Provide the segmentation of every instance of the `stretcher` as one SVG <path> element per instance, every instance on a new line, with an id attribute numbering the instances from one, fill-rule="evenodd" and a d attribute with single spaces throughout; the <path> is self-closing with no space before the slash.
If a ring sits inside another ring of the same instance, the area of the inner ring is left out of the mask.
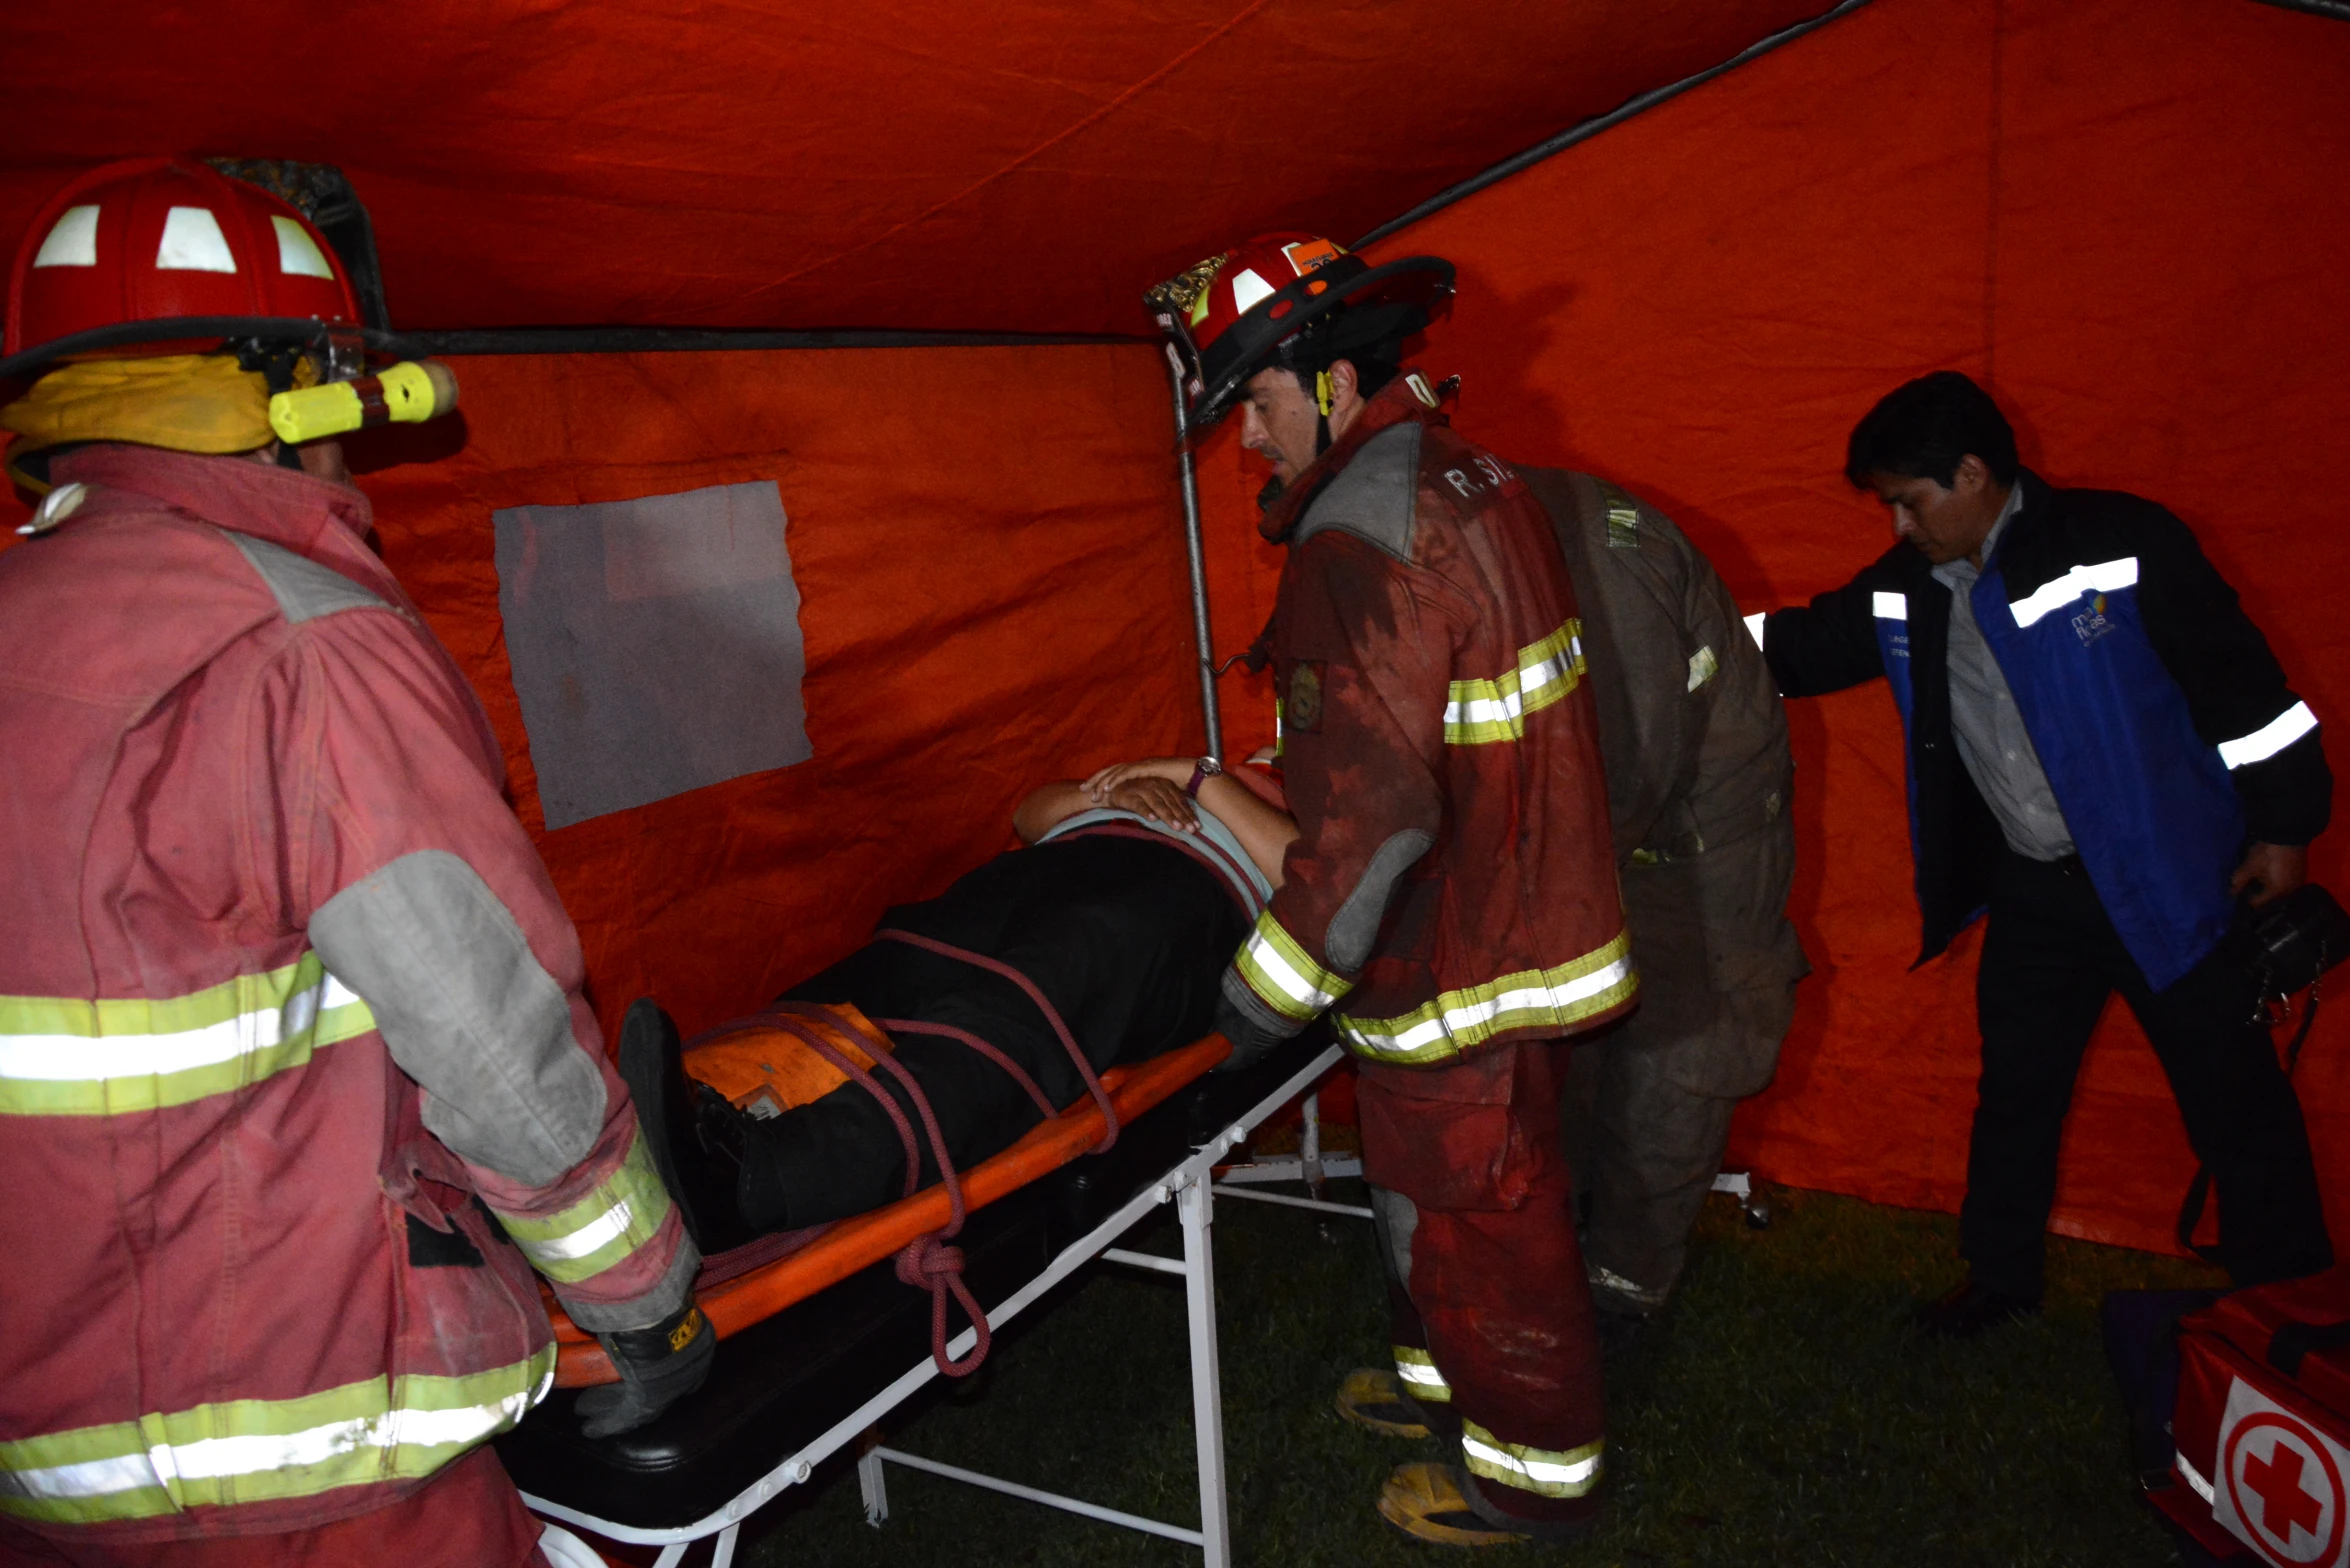
<path id="1" fill-rule="evenodd" d="M 713 1568 L 730 1565 L 743 1521 L 861 1440 L 941 1373 L 932 1345 L 932 1294 L 900 1282 L 890 1257 L 949 1219 L 947 1194 L 938 1186 L 837 1225 L 773 1263 L 702 1287 L 699 1300 L 723 1338 L 706 1387 L 639 1430 L 596 1442 L 579 1435 L 570 1391 L 614 1376 L 598 1345 L 559 1317 L 557 1390 L 524 1424 L 497 1440 L 503 1461 L 537 1514 L 618 1542 L 661 1545 L 660 1568 L 680 1563 L 690 1542 L 714 1539 Z M 1015 1145 L 961 1174 L 967 1221 L 955 1241 L 964 1253 L 963 1281 L 994 1329 L 1015 1317 L 1076 1271 L 1097 1260 L 1178 1275 L 1185 1280 L 1200 1504 L 1198 1527 L 1147 1519 L 871 1445 L 856 1457 L 869 1520 L 887 1517 L 885 1464 L 899 1463 L 1200 1547 L 1210 1568 L 1230 1563 L 1211 1237 L 1212 1191 L 1367 1217 L 1368 1210 L 1213 1181 L 1215 1171 L 1265 1118 L 1307 1091 L 1339 1061 L 1340 1051 L 1315 1030 L 1243 1072 L 1212 1073 L 1230 1049 L 1220 1035 L 1101 1076 L 1122 1128 L 1113 1148 L 1095 1155 L 1106 1122 L 1090 1099 L 1033 1128 Z M 1177 1205 L 1184 1248 L 1180 1260 L 1118 1247 L 1124 1235 L 1166 1203 Z M 1350 1164 L 1309 1154 L 1289 1167 L 1235 1175 L 1348 1175 Z M 943 1345 L 946 1359 L 967 1357 L 979 1336 L 970 1326 Z"/>
<path id="2" fill-rule="evenodd" d="M 523 1424 L 496 1440 L 503 1461 L 535 1513 L 616 1542 L 661 1546 L 656 1568 L 675 1568 L 692 1542 L 713 1540 L 712 1568 L 730 1568 L 744 1520 L 853 1447 L 869 1522 L 887 1518 L 886 1464 L 900 1464 L 1201 1548 L 1207 1568 L 1230 1564 L 1211 1226 L 1214 1193 L 1368 1219 L 1370 1209 L 1324 1200 L 1324 1179 L 1360 1174 L 1357 1159 L 1322 1155 L 1312 1089 L 1343 1056 L 1318 1026 L 1242 1072 L 1213 1073 L 1230 1051 L 1220 1035 L 1099 1076 L 1119 1125 L 1114 1145 L 1097 1154 L 1108 1120 L 1091 1098 L 1039 1124 L 1008 1149 L 962 1173 L 961 1284 L 982 1307 L 987 1330 L 1003 1325 L 1094 1261 L 1179 1275 L 1185 1284 L 1201 1521 L 1194 1527 L 1148 1519 L 865 1442 L 868 1434 L 981 1342 L 973 1326 L 948 1339 L 934 1331 L 934 1293 L 902 1283 L 891 1258 L 951 1220 L 952 1202 L 939 1185 L 835 1226 L 772 1262 L 728 1280 L 705 1277 L 696 1294 L 721 1336 L 714 1372 L 702 1389 L 638 1430 L 600 1441 L 581 1436 L 573 1409 L 577 1388 L 615 1376 L 599 1345 L 559 1315 L 557 1389 Z M 1209 756 L 1224 756 L 1198 506 L 1181 369 L 1171 364 L 1169 389 L 1177 434 L 1197 671 Z M 1267 1117 L 1304 1095 L 1303 1145 L 1296 1157 L 1232 1167 L 1223 1163 Z M 1184 1248 L 1180 1260 L 1117 1246 L 1128 1232 L 1169 1202 L 1177 1207 Z M 1255 1184 L 1304 1181 L 1305 1196 L 1256 1190 Z"/>

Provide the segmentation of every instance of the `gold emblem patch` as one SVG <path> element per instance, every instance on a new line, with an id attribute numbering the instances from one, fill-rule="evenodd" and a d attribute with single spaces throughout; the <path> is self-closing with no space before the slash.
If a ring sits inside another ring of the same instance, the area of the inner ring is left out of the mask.
<path id="1" fill-rule="evenodd" d="M 1310 732 L 1317 729 L 1322 710 L 1323 672 L 1320 662 L 1300 661 L 1292 668 L 1286 701 L 1283 706 L 1284 728 L 1290 732 Z"/>

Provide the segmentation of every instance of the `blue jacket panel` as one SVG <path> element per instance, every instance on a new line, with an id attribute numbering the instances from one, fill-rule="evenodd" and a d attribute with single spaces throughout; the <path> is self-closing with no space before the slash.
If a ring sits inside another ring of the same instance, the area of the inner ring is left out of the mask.
<path id="1" fill-rule="evenodd" d="M 2269 647 L 2183 522 L 2155 504 L 2121 493 L 2054 489 L 2025 471 L 2023 501 L 1969 602 L 2013 694 L 2090 877 L 2125 943 L 2155 988 L 2166 987 L 2212 950 L 2233 918 L 2227 883 L 2247 841 L 2305 845 L 2330 819 L 2331 782 L 2313 716 L 2291 691 Z M 1906 732 L 1911 830 L 1923 927 L 1922 963 L 1983 911 L 2003 836 L 1958 756 L 1950 721 L 1947 659 L 1950 592 L 1915 548 L 1899 543 L 1845 586 L 1766 619 L 1766 655 L 1786 696 L 1812 695 L 1886 676 Z"/>
<path id="2" fill-rule="evenodd" d="M 2085 563 L 2012 603 L 1999 559 L 1974 584 L 1970 605 L 2029 733 L 2089 877 L 2126 947 L 2158 991 L 2181 977 L 2215 947 L 2231 925 L 2234 902 L 2226 884 L 2246 845 L 2243 807 L 2217 751 L 2198 737 L 2184 693 L 2152 647 L 2138 593 L 2136 556 Z"/>

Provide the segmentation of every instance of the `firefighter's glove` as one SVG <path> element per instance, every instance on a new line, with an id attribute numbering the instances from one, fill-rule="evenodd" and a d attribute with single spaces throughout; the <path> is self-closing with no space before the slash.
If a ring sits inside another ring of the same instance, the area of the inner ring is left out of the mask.
<path id="1" fill-rule="evenodd" d="M 1215 1070 L 1219 1072 L 1243 1071 L 1255 1065 L 1300 1031 L 1300 1026 L 1286 1019 L 1271 1019 L 1259 1008 L 1236 1002 L 1228 990 L 1219 1000 L 1214 1026 L 1231 1042 L 1232 1052 Z"/>
<path id="2" fill-rule="evenodd" d="M 583 1392 L 576 1404 L 584 1436 L 594 1440 L 637 1429 L 703 1385 L 715 1357 L 716 1331 L 696 1303 L 690 1299 L 679 1312 L 647 1328 L 597 1335 L 622 1381 Z"/>

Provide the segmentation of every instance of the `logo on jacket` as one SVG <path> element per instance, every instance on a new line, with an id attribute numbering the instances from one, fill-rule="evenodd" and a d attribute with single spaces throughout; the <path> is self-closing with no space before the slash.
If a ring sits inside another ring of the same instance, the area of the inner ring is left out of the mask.
<path id="1" fill-rule="evenodd" d="M 1322 712 L 1323 666 L 1318 661 L 1299 661 L 1292 669 L 1287 696 L 1281 710 L 1285 731 L 1293 733 L 1311 732 L 1317 729 Z"/>
<path id="2" fill-rule="evenodd" d="M 2071 626 L 2083 644 L 2087 645 L 2113 629 L 2113 624 L 2106 615 L 2107 600 L 2105 594 L 2098 594 L 2092 600 L 2087 610 L 2071 618 Z"/>

